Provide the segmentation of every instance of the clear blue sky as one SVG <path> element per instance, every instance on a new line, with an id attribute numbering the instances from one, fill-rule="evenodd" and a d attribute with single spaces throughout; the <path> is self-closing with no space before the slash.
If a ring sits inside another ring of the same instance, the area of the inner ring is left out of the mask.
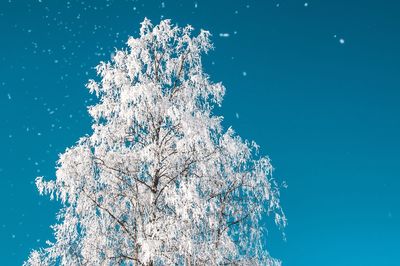
<path id="1" fill-rule="evenodd" d="M 0 154 L 0 265 L 19 265 L 28 255 L 30 249 L 44 246 L 44 240 L 52 238 L 49 225 L 54 223 L 58 204 L 38 195 L 33 182 L 37 174 L 53 179 L 58 155 L 83 135 L 89 133 L 91 123 L 85 108 L 94 101 L 84 87 L 88 79 L 96 77 L 93 68 L 101 60 L 108 60 L 115 47 L 123 48 L 128 35 L 137 35 L 140 21 L 147 17 L 157 24 L 161 18 L 170 18 L 181 26 L 188 24 L 211 31 L 216 49 L 204 58 L 205 66 L 213 81 L 222 81 L 227 88 L 226 98 L 218 113 L 224 115 L 226 127 L 231 125 L 242 137 L 256 141 L 261 147 L 262 153 L 270 156 L 275 167 L 275 178 L 287 181 L 288 188 L 282 192 L 282 203 L 290 223 L 286 229 L 287 241 L 283 241 L 278 230 L 270 227 L 268 240 L 271 253 L 289 266 L 352 265 L 399 265 L 400 229 L 400 35 L 400 2 L 396 0 L 274 1 L 265 0 L 217 1 L 186 1 L 120 0 L 98 1 L 2 0 L 0 4 L 0 146 L 2 150 Z"/>

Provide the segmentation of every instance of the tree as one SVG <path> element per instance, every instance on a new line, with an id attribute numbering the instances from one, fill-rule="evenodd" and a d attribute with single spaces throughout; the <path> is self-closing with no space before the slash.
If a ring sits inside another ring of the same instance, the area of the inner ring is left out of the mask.
<path id="1" fill-rule="evenodd" d="M 258 156 L 258 146 L 253 142 L 244 141 L 230 128 L 224 131 L 221 124 L 223 118 L 212 114 L 213 106 L 221 104 L 225 89 L 221 83 L 212 83 L 202 69 L 201 54 L 212 48 L 209 32 L 203 30 L 196 36 L 192 36 L 193 27 L 189 26 L 181 28 L 165 19 L 154 27 L 147 18 L 141 23 L 140 38 L 130 37 L 127 43 L 130 48 L 117 51 L 110 63 L 101 62 L 97 67 L 100 81 L 90 80 L 87 86 L 99 99 L 98 103 L 88 108 L 93 121 L 93 135 L 82 137 L 75 145 L 59 157 L 56 180 L 45 182 L 41 176 L 35 179 L 39 192 L 59 199 L 63 206 L 58 216 L 60 223 L 53 226 L 56 241 L 45 248 L 31 253 L 26 265 L 118 265 L 279 265 L 279 261 L 271 257 L 265 248 L 261 220 L 265 213 L 273 213 L 278 225 L 285 226 L 286 220 L 280 206 L 278 185 L 271 176 L 272 167 L 269 158 Z"/>

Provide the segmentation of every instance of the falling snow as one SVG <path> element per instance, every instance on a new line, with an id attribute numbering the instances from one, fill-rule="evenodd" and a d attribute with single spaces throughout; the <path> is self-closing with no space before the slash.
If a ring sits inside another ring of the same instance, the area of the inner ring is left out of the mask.
<path id="1" fill-rule="evenodd" d="M 368 34 L 363 40 L 381 40 L 373 44 L 365 42 L 363 51 L 374 50 L 370 47 L 381 47 L 377 55 L 387 50 L 387 55 L 396 55 L 391 48 L 398 41 L 385 35 L 397 28 L 397 20 L 391 20 L 393 27 L 385 27 L 390 11 L 390 3 L 380 6 L 378 10 L 370 10 L 363 4 L 363 11 L 356 17 L 367 26 L 361 30 L 357 29 L 346 14 L 351 14 L 351 5 L 357 10 L 357 5 L 348 1 L 334 1 L 330 3 L 307 1 L 247 1 L 233 2 L 228 5 L 217 2 L 184 1 L 106 0 L 97 1 L 83 0 L 56 1 L 44 0 L 25 1 L 5 0 L 1 5 L 0 22 L 4 35 L 2 48 L 4 52 L 0 57 L 2 71 L 0 104 L 3 114 L 1 123 L 2 141 L 5 156 L 0 170 L 4 183 L 2 193 L 9 201 L 25 197 L 18 191 L 21 184 L 29 184 L 37 171 L 47 175 L 54 167 L 54 157 L 75 141 L 77 136 L 91 133 L 86 106 L 96 105 L 98 100 L 87 96 L 81 89 L 85 81 L 97 73 L 93 67 L 97 62 L 110 60 L 109 54 L 124 46 L 128 35 L 140 35 L 134 25 L 147 15 L 159 23 L 160 17 L 169 16 L 179 18 L 181 24 L 190 23 L 214 30 L 211 40 L 215 42 L 216 48 L 207 59 L 213 72 L 232 73 L 237 77 L 229 93 L 239 95 L 250 90 L 242 83 L 262 77 L 274 63 L 267 53 L 286 56 L 280 48 L 275 51 L 268 48 L 276 42 L 286 46 L 288 39 L 280 40 L 281 35 L 295 30 L 294 35 L 309 36 L 301 40 L 312 44 L 326 44 L 327 54 L 346 51 L 357 42 L 356 37 Z M 19 218 L 12 219 L 13 215 L 4 215 L 0 235 L 13 251 L 4 250 L 0 254 L 4 265 L 16 265 L 35 243 L 50 236 L 47 231 L 26 232 L 36 220 L 32 220 L 32 214 L 26 213 L 27 217 L 22 227 L 11 230 L 14 224 L 21 225 Z M 325 17 L 315 10 L 337 4 L 335 11 Z M 4 206 L 5 212 L 14 213 L 17 208 L 25 208 L 17 202 Z M 291 37 L 293 52 L 304 45 Z M 395 209 L 382 214 L 394 220 L 398 217 Z M 266 49 L 251 50 L 259 44 L 261 35 Z M 267 80 L 261 84 L 269 92 L 273 90 Z M 362 19 L 363 14 L 373 14 L 373 20 Z M 218 17 L 218 22 L 211 19 L 210 15 L 214 10 Z M 259 67 L 259 58 L 265 58 L 265 66 Z M 29 207 L 42 205 L 42 201 L 34 201 Z M 297 27 L 306 21 L 313 23 L 306 27 Z M 239 113 L 233 112 L 232 118 L 239 119 Z M 332 55 L 330 65 L 337 63 Z M 42 163 L 43 158 L 48 161 L 47 166 Z M 16 162 L 30 162 L 23 166 Z M 363 120 L 372 121 L 373 115 Z M 249 27 L 249 21 L 258 21 Z M 229 76 L 224 82 L 230 84 Z M 386 44 L 387 38 L 394 40 Z M 290 64 L 291 59 L 283 58 Z M 265 102 L 272 100 L 266 96 Z M 388 75 L 396 71 L 387 71 Z M 266 24 L 266 17 L 271 23 Z M 33 211 L 42 210 L 43 206 Z M 34 168 L 40 164 L 41 169 Z M 45 145 L 46 141 L 53 144 Z M 397 36 L 395 31 L 391 36 Z M 13 118 L 12 113 L 18 114 Z M 351 57 L 351 53 L 345 55 Z"/>

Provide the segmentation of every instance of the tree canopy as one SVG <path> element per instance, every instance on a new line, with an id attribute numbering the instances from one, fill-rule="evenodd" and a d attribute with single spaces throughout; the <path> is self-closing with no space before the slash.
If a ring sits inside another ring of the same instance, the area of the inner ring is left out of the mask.
<path id="1" fill-rule="evenodd" d="M 155 26 L 147 18 L 141 23 L 140 37 L 130 37 L 127 42 L 128 48 L 117 51 L 110 62 L 101 62 L 97 67 L 99 80 L 89 80 L 87 88 L 98 97 L 98 102 L 88 108 L 93 121 L 91 135 L 82 137 L 76 144 L 60 155 L 55 180 L 45 182 L 41 176 L 35 179 L 39 192 L 61 201 L 63 206 L 58 215 L 59 222 L 53 226 L 55 241 L 44 248 L 31 253 L 26 265 L 225 265 L 279 265 L 279 261 L 270 256 L 265 246 L 265 229 L 261 224 L 266 214 L 271 214 L 279 226 L 285 226 L 286 220 L 279 203 L 279 187 L 272 177 L 272 168 L 269 158 L 260 156 L 256 143 L 243 140 L 230 128 L 224 130 L 221 125 L 222 117 L 213 114 L 213 106 L 221 104 L 226 88 L 220 83 L 213 83 L 203 70 L 201 56 L 212 48 L 209 31 L 201 30 L 195 37 L 191 26 L 179 27 L 165 19 Z"/>

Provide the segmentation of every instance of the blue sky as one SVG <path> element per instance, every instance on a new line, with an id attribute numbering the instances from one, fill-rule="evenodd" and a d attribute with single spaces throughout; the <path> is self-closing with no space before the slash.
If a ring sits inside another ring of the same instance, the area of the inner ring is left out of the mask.
<path id="1" fill-rule="evenodd" d="M 85 108 L 95 101 L 84 86 L 88 79 L 95 77 L 94 67 L 102 60 L 108 60 L 115 48 L 123 48 L 129 35 L 137 36 L 140 22 L 147 16 L 156 24 L 163 18 L 170 18 L 181 26 L 188 24 L 212 31 L 215 50 L 204 57 L 205 68 L 214 81 L 222 81 L 227 90 L 223 106 L 215 111 L 225 117 L 225 127 L 232 125 L 238 134 L 259 144 L 263 154 L 269 155 L 275 168 L 274 177 L 289 184 L 282 192 L 282 204 L 289 222 L 285 242 L 276 228 L 269 228 L 268 245 L 272 255 L 283 260 L 284 265 L 399 265 L 398 251 L 400 244 L 400 168 L 400 51 L 400 2 L 394 0 L 376 1 L 273 1 L 265 0 L 217 1 L 185 1 L 123 0 L 95 1 L 5 0 L 0 2 L 0 112 L 0 180 L 0 257 L 3 265 L 20 265 L 31 249 L 45 246 L 45 240 L 52 238 L 50 225 L 54 223 L 58 203 L 39 196 L 33 183 L 36 176 L 43 175 L 48 179 L 53 178 L 58 155 L 82 136 L 89 133 L 91 122 Z"/>

